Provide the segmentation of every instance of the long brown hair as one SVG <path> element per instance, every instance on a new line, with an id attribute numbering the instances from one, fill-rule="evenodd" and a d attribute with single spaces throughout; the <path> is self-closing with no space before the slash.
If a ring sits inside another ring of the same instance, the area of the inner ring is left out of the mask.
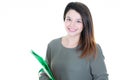
<path id="1" fill-rule="evenodd" d="M 79 50 L 82 50 L 82 53 L 80 57 L 82 58 L 85 57 L 92 55 L 95 57 L 96 55 L 96 51 L 97 51 L 96 47 L 96 43 L 94 37 L 94 35 L 93 22 L 91 14 L 88 8 L 85 4 L 78 2 L 72 2 L 68 3 L 68 4 L 65 9 L 63 18 L 65 22 L 66 14 L 70 9 L 72 9 L 76 11 L 81 15 L 83 24 L 83 31 L 81 33 L 80 39 L 78 45 L 79 46 L 80 46 Z"/>

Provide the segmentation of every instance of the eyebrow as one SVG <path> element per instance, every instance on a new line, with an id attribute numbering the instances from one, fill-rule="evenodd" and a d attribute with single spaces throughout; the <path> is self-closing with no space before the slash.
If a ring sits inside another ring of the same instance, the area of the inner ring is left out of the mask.
<path id="1" fill-rule="evenodd" d="M 66 18 L 71 18 L 68 16 L 66 16 Z"/>
<path id="2" fill-rule="evenodd" d="M 72 18 L 70 16 L 66 16 L 66 18 Z M 80 18 L 78 19 L 76 20 L 83 20 Z"/>

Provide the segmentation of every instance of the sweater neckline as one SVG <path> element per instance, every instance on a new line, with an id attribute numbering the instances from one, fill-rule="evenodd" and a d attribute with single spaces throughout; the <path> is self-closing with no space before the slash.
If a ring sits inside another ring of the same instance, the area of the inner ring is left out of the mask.
<path id="1" fill-rule="evenodd" d="M 60 37 L 59 40 L 59 42 L 62 48 L 70 50 L 75 50 L 79 47 L 77 46 L 73 48 L 69 48 L 65 47 L 62 43 L 62 37 Z"/>

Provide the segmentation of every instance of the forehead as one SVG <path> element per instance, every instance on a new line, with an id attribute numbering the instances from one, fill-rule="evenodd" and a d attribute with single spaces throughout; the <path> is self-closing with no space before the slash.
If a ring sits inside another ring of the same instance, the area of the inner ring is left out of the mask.
<path id="1" fill-rule="evenodd" d="M 76 11 L 72 9 L 71 9 L 67 12 L 66 17 L 75 18 L 77 18 L 81 19 L 81 15 Z"/>

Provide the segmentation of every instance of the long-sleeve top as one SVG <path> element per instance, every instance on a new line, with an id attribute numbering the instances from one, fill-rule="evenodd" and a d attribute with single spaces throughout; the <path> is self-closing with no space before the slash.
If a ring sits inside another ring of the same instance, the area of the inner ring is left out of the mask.
<path id="1" fill-rule="evenodd" d="M 77 49 L 77 47 L 73 48 L 67 48 L 63 46 L 61 42 L 61 38 L 59 38 L 52 40 L 48 45 L 47 50 L 46 59 L 48 63 L 50 68 L 51 68 L 51 72 L 52 71 L 55 78 L 55 80 L 108 80 L 108 76 L 105 63 L 104 61 L 104 57 L 100 46 L 97 44 L 96 43 L 97 49 L 97 54 L 96 58 L 92 57 L 91 57 L 88 59 L 84 58 L 80 58 L 80 56 L 82 53 L 82 51 L 75 50 Z"/>

